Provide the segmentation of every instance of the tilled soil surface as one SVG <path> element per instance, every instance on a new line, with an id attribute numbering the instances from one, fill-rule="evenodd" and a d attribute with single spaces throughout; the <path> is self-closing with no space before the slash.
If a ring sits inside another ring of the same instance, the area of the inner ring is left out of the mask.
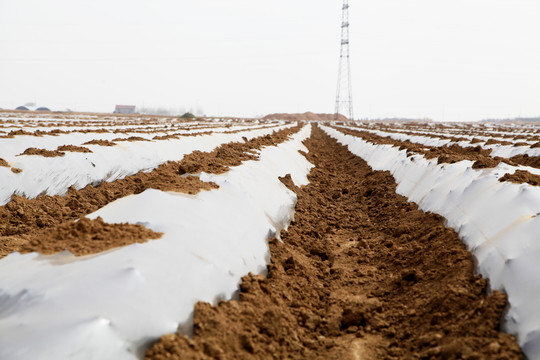
<path id="1" fill-rule="evenodd" d="M 506 174 L 498 180 L 502 182 L 506 181 L 513 182 L 518 184 L 527 183 L 534 186 L 540 186 L 540 176 L 523 170 L 516 170 L 516 172 L 512 174 Z"/>
<path id="2" fill-rule="evenodd" d="M 505 294 L 497 292 L 487 296 L 485 279 L 474 275 L 474 267 L 471 257 L 454 231 L 445 227 L 441 217 L 423 212 L 396 192 L 395 182 L 389 172 L 375 172 L 361 159 L 316 128 L 312 137 L 305 142 L 311 152 L 306 156 L 316 166 L 309 176 L 310 184 L 302 188 L 295 188 L 288 176 L 282 181 L 298 194 L 295 219 L 288 231 L 282 233 L 283 242 L 270 241 L 271 258 L 267 277 L 250 275 L 244 277 L 237 300 L 221 302 L 216 307 L 202 302 L 195 306 L 193 339 L 179 334 L 166 335 L 147 352 L 146 359 L 414 359 L 418 358 L 514 359 L 523 358 L 513 336 L 499 332 L 499 321 L 506 302 Z"/>
<path id="3" fill-rule="evenodd" d="M 345 134 L 359 137 L 374 144 L 381 144 L 392 145 L 407 150 L 407 154 L 420 154 L 428 159 L 437 158 L 438 163 L 455 163 L 464 160 L 474 161 L 472 168 L 476 169 L 491 168 L 498 166 L 501 161 L 513 166 L 523 165 L 540 168 L 540 160 L 538 157 L 523 155 L 515 156 L 511 158 L 490 157 L 491 150 L 483 148 L 479 146 L 473 147 L 462 147 L 456 144 L 442 146 L 440 147 L 427 146 L 407 141 L 394 140 L 389 137 L 384 137 L 365 131 L 360 131 L 336 127 L 333 128 Z M 527 183 L 531 185 L 538 186 L 540 181 L 540 176 L 536 175 L 524 170 L 518 170 L 515 175 L 505 175 L 498 180 L 502 182 L 508 181 L 520 184 Z"/>
<path id="4" fill-rule="evenodd" d="M 96 140 L 92 140 L 85 143 L 82 145 L 92 145 L 109 146 L 116 146 L 116 143 L 113 142 L 108 140 L 98 139 L 94 139 Z"/>
<path id="5" fill-rule="evenodd" d="M 538 156 L 530 156 L 526 154 L 522 154 L 524 155 L 517 155 L 509 159 L 511 160 L 522 165 L 538 168 L 540 169 L 540 157 Z M 532 149 L 536 146 L 531 146 Z"/>
<path id="6" fill-rule="evenodd" d="M 38 248 L 42 254 L 51 254 L 60 252 L 66 250 L 77 256 L 92 254 L 110 249 L 135 243 L 142 243 L 152 239 L 158 239 L 163 235 L 137 224 L 110 224 L 106 223 L 99 217 L 93 221 L 84 217 L 75 221 L 65 222 L 56 227 L 51 228 L 44 231 L 39 236 L 35 236 L 28 246 L 22 246 L 22 252 L 28 247 L 32 250 Z"/>
<path id="7" fill-rule="evenodd" d="M 38 155 L 46 157 L 53 157 L 64 156 L 65 154 L 66 153 L 56 150 L 50 150 L 34 148 L 28 148 L 22 153 L 18 156 L 27 155 Z"/>
<path id="8" fill-rule="evenodd" d="M 93 212 L 115 200 L 130 195 L 140 193 L 150 188 L 161 190 L 195 194 L 203 190 L 210 190 L 219 187 L 214 183 L 202 182 L 199 177 L 188 175 L 203 172 L 220 174 L 227 171 L 230 166 L 240 165 L 242 161 L 259 159 L 253 153 L 265 146 L 276 145 L 287 140 L 289 136 L 299 131 L 301 127 L 297 126 L 277 131 L 271 134 L 254 138 L 248 141 L 223 144 L 211 152 L 196 151 L 185 156 L 182 161 L 165 163 L 148 173 L 142 172 L 111 182 L 105 182 L 95 187 L 90 185 L 80 190 L 70 188 L 65 196 L 55 196 L 41 195 L 34 199 L 14 195 L 9 203 L 0 207 L 0 259 L 12 252 L 36 252 L 50 254 L 68 249 L 78 256 L 107 250 L 111 248 L 155 238 L 151 233 L 148 237 L 147 229 L 140 227 L 131 227 L 130 231 L 141 230 L 140 236 L 132 235 L 127 236 L 125 232 L 112 230 L 116 225 L 109 225 L 106 229 L 107 237 L 86 236 L 84 231 L 94 228 L 77 226 L 73 221 Z M 67 226 L 69 228 L 75 226 L 78 237 L 71 237 L 65 241 L 60 241 L 61 237 L 52 234 L 62 234 Z"/>
<path id="9" fill-rule="evenodd" d="M 345 134 L 359 137 L 375 144 L 383 144 L 392 145 L 407 150 L 408 153 L 414 153 L 421 154 L 428 159 L 437 158 L 439 164 L 444 163 L 453 163 L 465 160 L 469 160 L 474 161 L 473 168 L 488 168 L 497 166 L 504 158 L 493 158 L 490 156 L 491 150 L 487 149 L 483 149 L 479 146 L 473 147 L 462 147 L 456 144 L 441 146 L 442 147 L 428 146 L 412 142 L 408 140 L 404 141 L 395 140 L 389 137 L 384 137 L 365 131 L 360 131 L 336 127 L 335 129 Z"/>
<path id="10" fill-rule="evenodd" d="M 89 149 L 85 147 L 72 145 L 62 145 L 57 148 L 57 151 L 66 152 L 78 152 L 87 153 L 91 153 L 93 152 Z"/>
<path id="11" fill-rule="evenodd" d="M 515 129 L 505 128 L 492 129 L 491 131 L 484 129 L 477 129 L 473 130 L 472 128 L 459 130 L 456 127 L 452 128 L 444 125 L 440 125 L 432 123 L 428 125 L 424 124 L 401 123 L 396 128 L 396 124 L 390 125 L 384 125 L 371 123 L 365 124 L 360 124 L 356 123 L 352 124 L 341 123 L 340 125 L 350 125 L 365 129 L 367 128 L 379 130 L 387 132 L 425 136 L 436 138 L 447 139 L 455 141 L 463 140 L 468 141 L 470 139 L 459 135 L 473 136 L 471 143 L 480 142 L 488 144 L 495 144 L 519 146 L 518 144 L 524 144 L 520 146 L 529 146 L 536 147 L 524 142 L 517 142 L 517 143 L 496 139 L 491 137 L 502 138 L 506 138 L 516 140 L 539 141 L 539 137 L 537 133 L 537 129 L 529 128 L 520 128 L 520 132 L 526 131 L 528 134 L 520 133 L 515 133 Z M 475 137 L 479 136 L 492 138 L 486 141 Z"/>

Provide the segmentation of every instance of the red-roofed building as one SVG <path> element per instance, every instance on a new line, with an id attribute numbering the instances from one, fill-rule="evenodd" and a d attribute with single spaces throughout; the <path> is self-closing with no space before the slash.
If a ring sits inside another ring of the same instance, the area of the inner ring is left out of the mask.
<path id="1" fill-rule="evenodd" d="M 134 114 L 136 106 L 132 105 L 116 105 L 114 113 L 117 114 Z"/>

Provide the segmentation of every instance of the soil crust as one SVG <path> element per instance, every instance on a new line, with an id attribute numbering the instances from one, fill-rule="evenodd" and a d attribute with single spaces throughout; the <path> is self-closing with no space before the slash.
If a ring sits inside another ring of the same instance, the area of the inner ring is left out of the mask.
<path id="1" fill-rule="evenodd" d="M 421 211 L 404 197 L 396 194 L 396 185 L 390 173 L 371 170 L 367 164 L 316 127 L 313 136 L 305 142 L 311 152 L 305 156 L 316 166 L 309 175 L 310 184 L 302 188 L 295 188 L 289 176 L 281 180 L 298 194 L 295 218 L 287 232 L 281 234 L 283 242 L 273 240 L 269 243 L 271 255 L 267 276 L 249 274 L 242 279 L 238 300 L 224 301 L 215 306 L 205 303 L 195 305 L 193 339 L 180 333 L 163 336 L 146 354 L 147 359 L 437 359 L 469 358 L 520 359 L 522 354 L 513 336 L 499 332 L 501 314 L 506 303 L 505 295 L 496 291 L 487 296 L 487 281 L 474 274 L 474 265 L 470 255 L 454 231 L 445 227 L 443 217 Z"/>

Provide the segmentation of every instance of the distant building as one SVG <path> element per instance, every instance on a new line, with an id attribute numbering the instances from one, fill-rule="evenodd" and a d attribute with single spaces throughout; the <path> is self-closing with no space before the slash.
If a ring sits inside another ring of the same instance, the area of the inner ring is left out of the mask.
<path id="1" fill-rule="evenodd" d="M 114 113 L 117 114 L 134 114 L 136 106 L 130 105 L 116 105 Z"/>

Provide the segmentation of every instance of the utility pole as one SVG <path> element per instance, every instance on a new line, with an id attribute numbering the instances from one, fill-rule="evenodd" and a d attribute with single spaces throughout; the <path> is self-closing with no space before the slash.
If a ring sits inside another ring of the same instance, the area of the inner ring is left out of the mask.
<path id="1" fill-rule="evenodd" d="M 353 114 L 352 89 L 350 62 L 349 39 L 349 7 L 348 0 L 343 0 L 342 16 L 341 35 L 340 60 L 339 63 L 338 79 L 336 99 L 335 114 L 334 119 L 337 120 L 340 113 L 348 117 L 350 121 L 354 119 Z"/>

